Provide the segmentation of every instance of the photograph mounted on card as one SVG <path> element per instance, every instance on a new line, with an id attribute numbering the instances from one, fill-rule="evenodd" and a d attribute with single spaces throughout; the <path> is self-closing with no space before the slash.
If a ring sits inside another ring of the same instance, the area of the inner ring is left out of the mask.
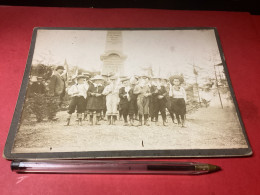
<path id="1" fill-rule="evenodd" d="M 226 157 L 235 156 L 250 156 L 252 152 L 239 111 L 233 90 L 216 28 L 207 27 L 193 28 L 175 28 L 129 29 L 115 28 L 111 29 L 67 28 L 43 28 L 34 28 L 27 64 L 16 108 L 5 147 L 4 157 L 8 159 L 36 159 L 129 158 Z"/>

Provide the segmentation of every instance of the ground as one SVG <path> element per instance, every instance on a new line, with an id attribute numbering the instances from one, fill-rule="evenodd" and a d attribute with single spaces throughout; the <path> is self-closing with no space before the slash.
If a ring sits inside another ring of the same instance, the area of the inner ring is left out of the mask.
<path id="1" fill-rule="evenodd" d="M 54 122 L 44 121 L 40 123 L 34 122 L 24 122 L 18 131 L 13 148 L 13 152 L 19 153 L 36 152 L 93 151 L 116 150 L 127 150 L 180 149 L 196 149 L 237 148 L 248 148 L 244 137 L 235 111 L 231 108 L 218 108 L 210 107 L 208 108 L 201 108 L 193 113 L 187 114 L 186 128 L 182 128 L 175 124 L 168 117 L 168 126 L 162 126 L 162 122 L 160 117 L 160 126 L 156 126 L 153 122 L 148 126 L 135 127 L 131 126 L 123 126 L 123 121 L 117 121 L 115 126 L 108 125 L 107 121 L 101 121 L 101 125 L 95 126 L 90 126 L 87 121 L 83 121 L 83 126 L 79 126 L 76 121 L 76 114 L 73 115 L 70 126 L 65 126 L 67 114 L 65 110 L 58 113 L 59 120 Z M 139 121 L 135 121 L 136 126 Z"/>

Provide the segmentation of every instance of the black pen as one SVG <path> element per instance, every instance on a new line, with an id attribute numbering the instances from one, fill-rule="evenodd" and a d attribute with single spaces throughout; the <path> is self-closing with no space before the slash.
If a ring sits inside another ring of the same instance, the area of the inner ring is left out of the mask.
<path id="1" fill-rule="evenodd" d="M 192 175 L 196 175 L 209 173 L 218 171 L 221 168 L 218 166 L 204 163 L 194 162 L 182 162 L 160 161 L 138 161 L 128 160 L 130 161 L 122 160 L 48 160 L 44 161 L 12 161 L 11 166 L 12 171 L 19 173 L 70 173 L 93 174 L 173 174 Z"/>

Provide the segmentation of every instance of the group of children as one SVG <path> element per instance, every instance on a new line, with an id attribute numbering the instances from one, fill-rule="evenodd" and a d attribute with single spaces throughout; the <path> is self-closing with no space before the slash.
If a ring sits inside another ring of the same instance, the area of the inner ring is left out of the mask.
<path id="1" fill-rule="evenodd" d="M 66 125 L 70 125 L 71 116 L 77 109 L 77 118 L 79 125 L 82 125 L 82 120 L 88 116 L 88 118 L 90 125 L 98 125 L 102 117 L 106 116 L 109 125 L 115 125 L 117 118 L 123 116 L 124 122 L 124 126 L 134 126 L 134 120 L 139 120 L 137 127 L 143 125 L 150 126 L 149 121 L 155 122 L 156 126 L 160 124 L 158 122 L 159 112 L 162 117 L 163 125 L 167 126 L 166 110 L 168 110 L 173 122 L 175 122 L 175 115 L 179 125 L 184 127 L 185 123 L 186 105 L 186 93 L 184 89 L 181 85 L 183 81 L 182 77 L 178 76 L 173 76 L 168 79 L 164 78 L 154 77 L 151 78 L 145 75 L 129 77 L 123 77 L 119 78 L 115 76 L 111 76 L 106 79 L 102 75 L 97 75 L 91 78 L 87 75 L 79 75 L 74 79 L 75 83 L 67 88 L 67 93 L 72 97 L 68 111 L 68 116 Z"/>

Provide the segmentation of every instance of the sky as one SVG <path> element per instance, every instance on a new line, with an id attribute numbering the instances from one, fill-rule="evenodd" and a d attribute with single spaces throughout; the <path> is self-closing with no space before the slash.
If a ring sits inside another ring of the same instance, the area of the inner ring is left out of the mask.
<path id="1" fill-rule="evenodd" d="M 169 75 L 182 73 L 187 80 L 194 81 L 195 77 L 193 71 L 193 64 L 199 73 L 198 80 L 207 76 L 214 77 L 214 64 L 219 64 L 221 61 L 216 40 L 214 30 L 143 30 L 133 31 L 122 31 L 123 47 L 123 54 L 127 56 L 124 64 L 125 68 L 125 75 L 130 76 L 136 74 L 144 67 L 151 66 L 156 76 L 161 76 L 168 77 Z M 99 57 L 105 52 L 106 36 L 107 30 L 38 30 L 33 60 L 33 64 L 42 63 L 48 65 L 64 65 L 65 58 L 69 66 L 77 66 L 86 70 L 93 71 L 100 71 L 102 68 L 102 62 Z"/>

